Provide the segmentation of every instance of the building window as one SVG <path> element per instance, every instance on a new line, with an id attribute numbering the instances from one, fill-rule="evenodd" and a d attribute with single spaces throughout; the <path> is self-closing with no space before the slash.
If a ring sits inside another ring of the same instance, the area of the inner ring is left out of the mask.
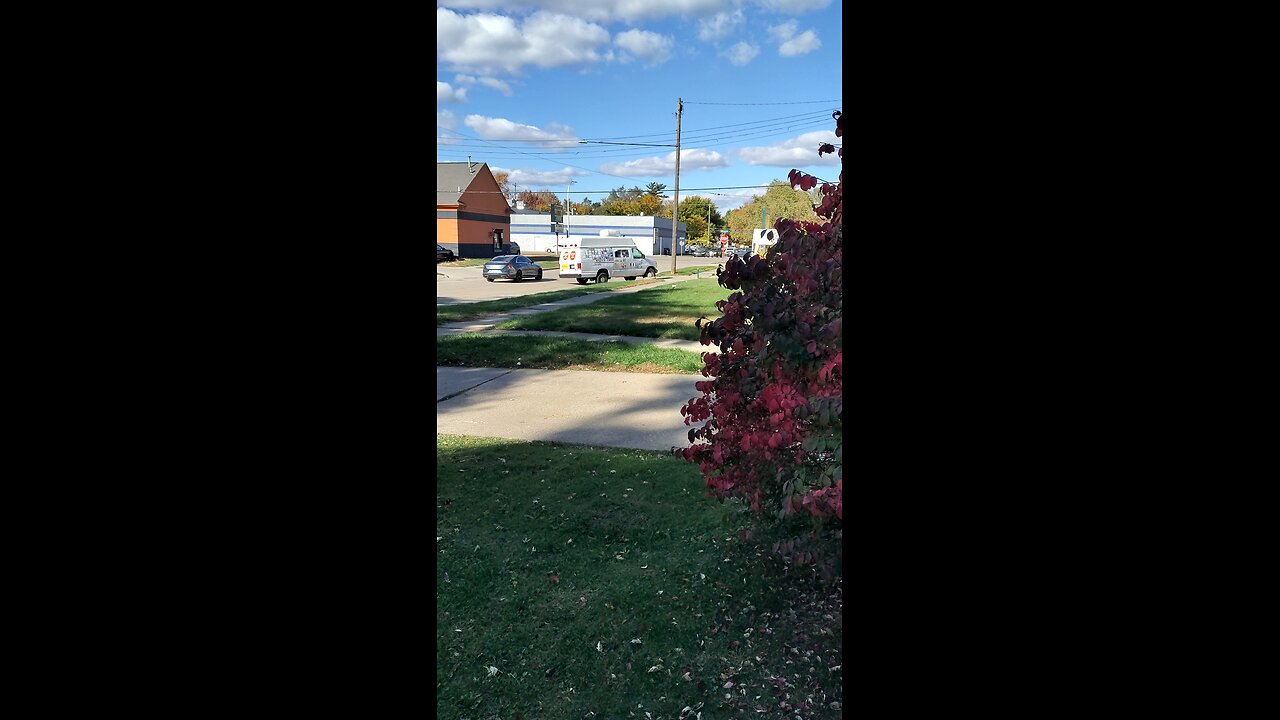
<path id="1" fill-rule="evenodd" d="M 496 253 L 502 253 L 502 248 L 503 230 L 494 228 L 491 233 L 493 241 L 493 248 Z"/>

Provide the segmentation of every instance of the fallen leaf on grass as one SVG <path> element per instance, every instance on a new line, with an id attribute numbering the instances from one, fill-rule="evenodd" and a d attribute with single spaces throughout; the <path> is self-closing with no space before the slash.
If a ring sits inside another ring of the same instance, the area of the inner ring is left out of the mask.
<path id="1" fill-rule="evenodd" d="M 491 677 L 495 676 L 499 671 L 497 667 L 491 666 L 487 667 L 488 672 L 488 676 Z"/>
<path id="2" fill-rule="evenodd" d="M 559 577 L 556 575 L 550 575 L 550 580 L 557 584 L 560 582 Z"/>
<path id="3" fill-rule="evenodd" d="M 640 639 L 636 638 L 637 639 L 633 639 L 629 642 L 632 644 L 642 644 L 642 642 Z"/>

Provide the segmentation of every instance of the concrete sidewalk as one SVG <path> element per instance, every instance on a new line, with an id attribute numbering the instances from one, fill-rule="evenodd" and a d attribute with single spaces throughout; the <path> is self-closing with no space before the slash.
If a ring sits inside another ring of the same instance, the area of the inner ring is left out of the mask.
<path id="1" fill-rule="evenodd" d="M 692 398 L 702 396 L 693 385 L 704 378 L 699 375 L 658 375 L 605 372 L 526 369 L 437 367 L 437 433 L 545 441 L 665 451 L 673 447 L 688 447 L 688 427 L 679 409 Z"/>

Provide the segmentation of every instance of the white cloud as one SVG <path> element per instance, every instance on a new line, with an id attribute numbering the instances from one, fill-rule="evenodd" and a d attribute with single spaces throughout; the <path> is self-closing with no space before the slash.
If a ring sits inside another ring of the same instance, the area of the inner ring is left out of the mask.
<path id="1" fill-rule="evenodd" d="M 743 147 L 738 152 L 740 159 L 749 164 L 793 168 L 813 166 L 832 166 L 840 164 L 836 154 L 825 154 L 820 158 L 817 152 L 818 146 L 824 143 L 838 144 L 842 142 L 831 129 L 807 133 L 772 146 L 764 147 Z"/>
<path id="2" fill-rule="evenodd" d="M 731 63 L 737 66 L 741 66 L 747 64 L 759 54 L 759 48 L 744 41 L 745 42 L 739 42 L 732 46 L 725 54 Z"/>
<path id="3" fill-rule="evenodd" d="M 549 123 L 545 130 L 532 125 L 522 124 L 503 118 L 494 118 L 473 114 L 466 117 L 463 124 L 475 131 L 480 138 L 491 140 L 524 141 L 536 142 L 539 147 L 561 149 L 579 146 L 571 128 L 557 123 Z"/>
<path id="4" fill-rule="evenodd" d="M 715 203 L 718 211 L 723 214 L 729 210 L 736 209 L 744 205 L 760 194 L 762 190 L 727 190 L 716 192 L 712 199 Z"/>
<path id="5" fill-rule="evenodd" d="M 518 26 L 514 18 L 486 13 L 463 16 L 446 8 L 437 8 L 437 58 L 456 70 L 475 71 L 479 74 L 489 75 L 496 71 L 518 73 L 526 64 L 546 68 L 566 65 L 595 63 L 601 60 L 596 48 L 609 43 L 610 35 L 604 28 L 576 17 L 539 11 L 525 19 Z"/>
<path id="6" fill-rule="evenodd" d="M 781 56 L 788 57 L 808 53 L 820 47 L 821 43 L 813 30 L 808 30 L 797 36 L 798 25 L 796 21 L 789 21 L 770 28 L 769 31 L 780 43 L 778 51 Z"/>
<path id="7" fill-rule="evenodd" d="M 495 78 L 487 77 L 478 79 L 480 84 L 489 87 L 498 91 L 504 95 L 510 97 L 513 93 L 508 83 Z"/>
<path id="8" fill-rule="evenodd" d="M 459 142 L 452 133 L 441 132 L 444 130 L 452 130 L 456 128 L 456 116 L 451 112 L 446 110 L 436 112 L 437 126 L 437 144 L 451 144 Z"/>
<path id="9" fill-rule="evenodd" d="M 821 47 L 821 42 L 817 37 L 813 30 L 807 30 L 802 34 L 783 43 L 779 46 L 779 54 L 785 57 L 789 57 L 808 53 Z"/>
<path id="10" fill-rule="evenodd" d="M 785 13 L 798 14 L 824 8 L 830 4 L 830 0 L 753 0 L 753 4 L 763 9 Z"/>
<path id="11" fill-rule="evenodd" d="M 461 88 L 455 89 L 448 83 L 437 81 L 437 102 L 448 102 L 461 103 L 466 100 L 466 88 Z"/>
<path id="12" fill-rule="evenodd" d="M 655 33 L 636 29 L 632 29 L 616 35 L 615 40 L 616 45 L 642 61 L 648 66 L 657 65 L 667 61 L 671 56 L 674 43 L 672 38 Z M 626 63 L 630 58 L 624 55 L 620 60 Z"/>
<path id="13" fill-rule="evenodd" d="M 562 193 L 571 179 L 591 174 L 589 172 L 572 168 L 565 168 L 553 171 L 542 171 L 523 169 L 510 169 L 491 167 L 494 172 L 504 171 L 508 173 L 510 182 L 514 186 L 518 186 L 519 190 L 537 190 L 550 189 L 554 191 L 558 188 Z"/>
<path id="14" fill-rule="evenodd" d="M 735 28 L 743 23 L 745 17 L 741 9 L 736 8 L 731 12 L 720 12 L 707 19 L 699 20 L 698 25 L 698 39 L 705 41 L 716 40 L 730 34 Z"/>
<path id="15" fill-rule="evenodd" d="M 494 89 L 500 92 L 504 95 L 510 97 L 513 93 L 510 87 L 507 83 L 496 78 L 488 77 L 479 77 L 463 74 L 457 74 L 454 79 L 455 83 L 461 84 L 472 85 L 480 84 Z"/>
<path id="16" fill-rule="evenodd" d="M 777 38 L 780 42 L 788 40 L 795 35 L 798 29 L 798 23 L 793 20 L 769 28 L 769 32 Z"/>
<path id="17" fill-rule="evenodd" d="M 722 10 L 729 5 L 728 0 L 593 0 L 585 3 L 580 0 L 439 0 L 439 5 L 457 9 L 494 10 L 516 13 L 532 11 L 540 9 L 559 12 L 599 22 L 619 21 L 632 22 L 645 19 L 655 19 L 673 15 L 698 16 Z M 829 2 L 829 0 L 808 0 L 812 2 Z"/>
<path id="18" fill-rule="evenodd" d="M 643 158 L 622 163 L 601 164 L 600 171 L 609 174 L 630 177 L 663 177 L 675 175 L 675 151 L 662 156 Z M 728 167 L 731 163 L 718 152 L 701 149 L 681 149 L 681 172 Z"/>

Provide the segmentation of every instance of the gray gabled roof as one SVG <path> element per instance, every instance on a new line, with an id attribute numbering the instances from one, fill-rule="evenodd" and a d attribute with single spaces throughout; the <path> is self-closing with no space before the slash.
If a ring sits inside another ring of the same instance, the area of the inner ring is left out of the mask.
<path id="1" fill-rule="evenodd" d="M 437 162 L 437 191 L 436 196 L 438 204 L 457 204 L 461 194 L 459 187 L 463 193 L 474 180 L 484 163 L 472 163 L 471 166 L 474 171 L 468 171 L 468 162 Z"/>

